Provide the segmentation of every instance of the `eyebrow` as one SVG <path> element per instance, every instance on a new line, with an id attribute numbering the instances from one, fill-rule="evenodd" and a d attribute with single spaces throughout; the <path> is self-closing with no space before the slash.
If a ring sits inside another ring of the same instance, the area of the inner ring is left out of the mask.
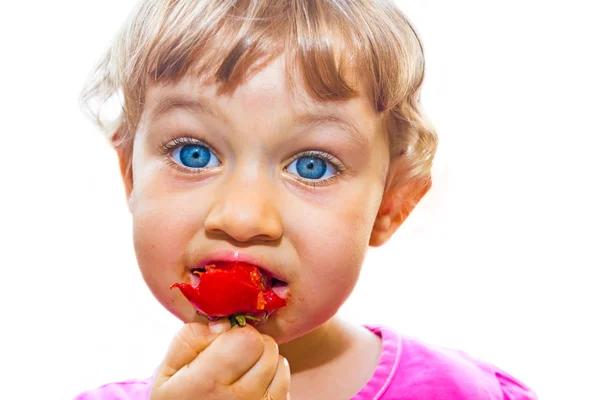
<path id="1" fill-rule="evenodd" d="M 224 114 L 208 100 L 200 98 L 195 99 L 178 96 L 166 96 L 160 100 L 158 104 L 153 110 L 151 114 L 151 120 L 155 122 L 165 115 L 177 109 L 182 109 L 191 113 L 208 115 L 212 117 L 229 123 L 226 115 Z M 354 122 L 351 117 L 342 117 L 334 113 L 326 113 L 308 113 L 297 116 L 292 120 L 292 125 L 299 126 L 312 126 L 327 125 L 339 128 L 350 134 L 350 136 L 359 146 L 370 147 L 369 139 L 360 131 Z"/>
<path id="2" fill-rule="evenodd" d="M 295 125 L 305 125 L 312 126 L 327 125 L 339 128 L 350 134 L 350 138 L 356 142 L 359 146 L 369 147 L 370 145 L 368 138 L 360 131 L 354 122 L 350 117 L 343 117 L 333 113 L 307 113 L 294 118 L 293 123 Z"/>
<path id="3" fill-rule="evenodd" d="M 208 101 L 200 98 L 196 99 L 186 98 L 178 96 L 168 96 L 161 99 L 151 114 L 151 120 L 155 122 L 159 119 L 173 110 L 180 109 L 196 114 L 204 114 L 227 122 L 228 120 L 225 114 L 224 114 L 216 107 Z"/>

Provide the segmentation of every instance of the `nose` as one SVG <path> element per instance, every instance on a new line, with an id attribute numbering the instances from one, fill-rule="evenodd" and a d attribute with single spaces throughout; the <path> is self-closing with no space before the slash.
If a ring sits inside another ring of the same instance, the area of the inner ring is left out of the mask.
<path id="1" fill-rule="evenodd" d="M 256 182 L 246 182 L 243 186 L 232 182 L 230 186 L 216 192 L 214 202 L 204 223 L 205 230 L 210 233 L 225 235 L 236 241 L 241 243 L 255 241 L 275 241 L 281 238 L 283 231 L 282 221 L 275 204 L 274 192 Z"/>

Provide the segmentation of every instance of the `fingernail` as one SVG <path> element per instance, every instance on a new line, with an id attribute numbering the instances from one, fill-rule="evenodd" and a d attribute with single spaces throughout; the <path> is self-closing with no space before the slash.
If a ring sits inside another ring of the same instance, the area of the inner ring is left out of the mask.
<path id="1" fill-rule="evenodd" d="M 291 400 L 291 396 L 289 392 L 286 397 L 286 400 Z"/>
<path id="2" fill-rule="evenodd" d="M 216 334 L 224 333 L 227 329 L 229 324 L 229 320 L 222 321 L 224 320 L 216 320 L 218 321 L 213 321 L 209 322 L 209 329 L 211 333 Z"/>

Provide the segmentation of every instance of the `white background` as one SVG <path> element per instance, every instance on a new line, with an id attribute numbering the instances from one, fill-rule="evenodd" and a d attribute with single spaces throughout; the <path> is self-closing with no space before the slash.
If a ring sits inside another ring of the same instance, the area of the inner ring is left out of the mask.
<path id="1" fill-rule="evenodd" d="M 592 1 L 401 1 L 400 5 L 417 27 L 425 46 L 428 67 L 422 103 L 440 133 L 441 143 L 435 168 L 433 189 L 390 243 L 369 253 L 357 291 L 340 312 L 359 322 L 388 324 L 406 334 L 440 345 L 459 348 L 495 364 L 527 383 L 545 400 L 600 399 L 599 292 L 599 134 L 600 79 L 598 10 Z M 140 279 L 132 249 L 129 219 L 114 152 L 78 109 L 77 94 L 97 58 L 133 5 L 133 0 L 73 1 L 7 1 L 0 10 L 0 149 L 0 257 L 1 266 L 0 399 L 70 399 L 78 392 L 114 380 L 148 376 L 160 360 L 179 323 L 155 302 Z"/>

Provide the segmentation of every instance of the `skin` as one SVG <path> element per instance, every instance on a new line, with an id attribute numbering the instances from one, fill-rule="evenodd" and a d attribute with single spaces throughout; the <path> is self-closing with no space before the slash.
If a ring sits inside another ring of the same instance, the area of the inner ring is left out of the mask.
<path id="1" fill-rule="evenodd" d="M 254 398 L 272 383 L 277 393 L 274 399 L 284 398 L 289 390 L 294 398 L 317 398 L 315 392 L 327 398 L 349 398 L 366 383 L 377 365 L 380 349 L 379 339 L 363 329 L 345 324 L 334 316 L 353 290 L 369 245 L 378 246 L 388 240 L 426 190 L 414 191 L 411 185 L 387 185 L 393 189 L 385 190 L 387 181 L 399 175 L 397 160 L 390 160 L 388 140 L 383 128 L 385 122 L 364 94 L 348 101 L 319 103 L 303 92 L 294 95 L 285 88 L 284 63 L 278 58 L 235 88 L 231 93 L 220 93 L 214 84 L 189 77 L 170 85 L 151 85 L 146 94 L 144 109 L 133 142 L 133 151 L 118 151 L 128 201 L 133 219 L 134 245 L 141 272 L 152 293 L 165 308 L 186 323 L 171 345 L 155 384 L 153 399 L 186 398 L 183 392 L 208 394 L 206 398 Z M 256 327 L 228 329 L 224 323 L 216 326 L 217 336 L 209 332 L 207 322 L 177 290 L 168 290 L 171 283 L 189 281 L 190 270 L 208 255 L 218 251 L 244 252 L 287 282 L 291 293 L 287 306 L 266 323 Z M 213 150 L 220 162 L 199 172 L 179 167 L 160 147 L 176 138 L 190 138 L 206 142 Z M 305 151 L 327 152 L 344 166 L 331 180 L 314 185 L 293 174 L 288 167 L 294 156 Z M 229 382 L 220 386 L 193 387 L 190 372 L 178 373 L 186 364 L 198 370 L 226 370 L 238 365 L 227 380 L 214 376 L 214 382 Z M 159 113 L 161 101 L 174 97 L 204 101 L 220 115 L 211 115 L 205 110 L 176 107 L 165 113 Z M 299 116 L 326 114 L 354 124 L 356 133 L 332 123 L 309 123 Z M 329 383 L 336 374 L 355 384 L 337 388 Z M 251 371 L 262 371 L 263 379 L 247 379 Z M 349 379 L 347 364 L 360 365 Z M 203 357 L 212 348 L 223 357 Z M 234 363 L 226 355 L 236 354 Z"/>

